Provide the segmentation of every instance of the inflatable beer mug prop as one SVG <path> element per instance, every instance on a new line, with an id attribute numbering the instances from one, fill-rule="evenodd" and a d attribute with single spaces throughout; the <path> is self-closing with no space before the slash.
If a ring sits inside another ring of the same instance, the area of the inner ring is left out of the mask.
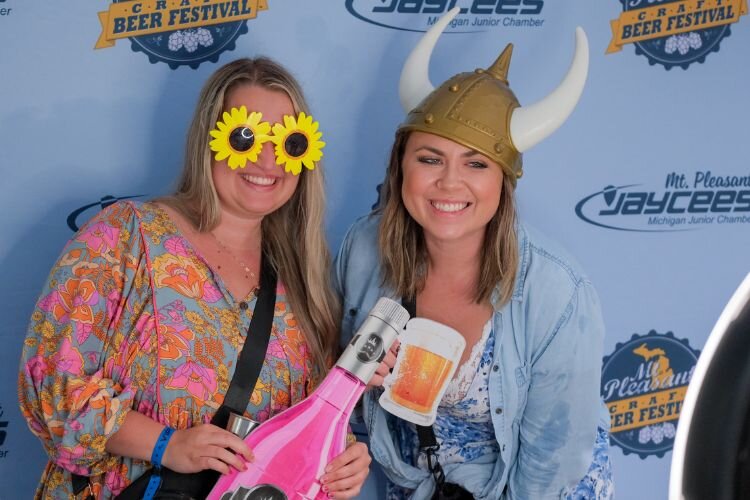
<path id="1" fill-rule="evenodd" d="M 465 347 L 465 340 L 459 332 L 443 324 L 423 318 L 412 318 L 407 324 L 406 329 L 401 336 L 401 346 L 393 371 L 386 379 L 384 383 L 385 390 L 379 400 L 380 405 L 389 412 L 403 419 L 422 426 L 429 426 L 435 421 L 437 408 L 457 367 Z"/>

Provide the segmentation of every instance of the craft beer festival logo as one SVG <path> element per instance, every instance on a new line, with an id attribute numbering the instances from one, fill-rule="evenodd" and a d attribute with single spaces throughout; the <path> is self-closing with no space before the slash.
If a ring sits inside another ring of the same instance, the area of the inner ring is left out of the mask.
<path id="1" fill-rule="evenodd" d="M 601 394 L 610 413 L 610 441 L 622 448 L 624 454 L 637 453 L 642 460 L 651 455 L 661 457 L 673 447 L 676 428 L 689 382 L 692 377 L 700 351 L 692 350 L 686 340 L 679 340 L 670 332 L 661 335 L 653 330 L 643 336 L 634 334 L 631 339 L 623 344 L 618 343 L 613 353 L 603 361 Z"/>
<path id="2" fill-rule="evenodd" d="M 174 69 L 185 64 L 195 70 L 203 61 L 216 62 L 222 52 L 234 49 L 237 38 L 248 31 L 246 21 L 255 19 L 259 12 L 268 9 L 266 0 L 127 0 L 113 2 L 107 11 L 98 13 L 102 31 L 94 48 L 112 48 L 119 39 L 128 38 L 133 51 L 146 53 L 151 63 L 164 62 Z"/>
<path id="3" fill-rule="evenodd" d="M 612 39 L 605 53 L 619 52 L 627 44 L 634 44 L 636 54 L 645 56 L 651 65 L 659 64 L 668 70 L 676 65 L 686 69 L 694 62 L 703 63 L 708 54 L 718 51 L 722 40 L 731 34 L 731 25 L 738 22 L 748 11 L 747 0 L 620 0 L 623 10 L 619 18 L 611 21 Z"/>

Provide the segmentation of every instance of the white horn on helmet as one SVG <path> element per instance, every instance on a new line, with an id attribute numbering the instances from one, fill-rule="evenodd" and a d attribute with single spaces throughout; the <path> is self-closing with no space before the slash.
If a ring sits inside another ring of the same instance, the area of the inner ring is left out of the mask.
<path id="1" fill-rule="evenodd" d="M 406 114 L 413 109 L 428 95 L 433 91 L 434 87 L 429 79 L 429 64 L 432 52 L 438 39 L 446 27 L 460 11 L 460 7 L 455 7 L 449 11 L 429 29 L 414 48 L 407 59 L 402 70 L 399 86 L 399 93 L 401 104 Z"/>
<path id="2" fill-rule="evenodd" d="M 557 88 L 544 98 L 531 105 L 516 108 L 512 113 L 510 125 L 510 133 L 513 144 L 520 153 L 526 151 L 546 138 L 564 123 L 575 107 L 582 93 L 587 76 L 589 57 L 588 41 L 585 33 L 581 27 L 576 27 L 576 45 L 574 57 L 566 75 Z"/>

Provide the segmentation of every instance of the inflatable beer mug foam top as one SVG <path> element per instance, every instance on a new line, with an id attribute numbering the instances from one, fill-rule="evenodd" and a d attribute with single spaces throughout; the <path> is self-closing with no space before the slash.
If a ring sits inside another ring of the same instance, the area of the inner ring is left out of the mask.
<path id="1" fill-rule="evenodd" d="M 452 328 L 437 322 L 423 318 L 414 318 L 408 321 L 405 331 L 401 336 L 401 345 L 393 371 L 385 380 L 384 385 L 385 389 L 379 400 L 382 407 L 389 412 L 405 420 L 419 425 L 428 426 L 435 422 L 437 408 L 454 374 L 466 345 L 465 340 L 461 334 Z"/>

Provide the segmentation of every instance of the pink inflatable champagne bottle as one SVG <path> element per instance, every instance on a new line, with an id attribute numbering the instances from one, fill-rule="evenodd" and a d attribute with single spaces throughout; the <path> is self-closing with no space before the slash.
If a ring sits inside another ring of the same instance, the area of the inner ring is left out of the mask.
<path id="1" fill-rule="evenodd" d="M 244 439 L 253 451 L 256 460 L 247 464 L 247 471 L 222 475 L 208 496 L 208 500 L 310 500 L 327 498 L 319 481 L 328 463 L 345 449 L 349 418 L 367 383 L 410 317 L 399 303 L 386 298 L 380 298 L 331 371 L 316 390 L 306 399 L 261 424 Z"/>

